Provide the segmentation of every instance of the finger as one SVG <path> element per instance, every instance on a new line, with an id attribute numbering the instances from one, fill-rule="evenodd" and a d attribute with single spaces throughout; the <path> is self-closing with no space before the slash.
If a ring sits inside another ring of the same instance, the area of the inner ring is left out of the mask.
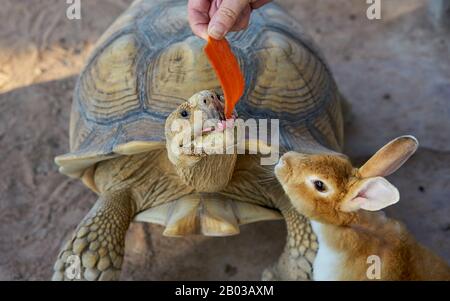
<path id="1" fill-rule="evenodd" d="M 206 40 L 207 40 L 208 36 L 207 30 L 209 22 L 210 22 L 210 18 L 208 13 L 210 9 L 211 3 L 209 0 L 189 0 L 188 5 L 188 18 L 190 26 L 194 34 Z"/>
<path id="2" fill-rule="evenodd" d="M 219 8 L 216 13 L 212 17 L 208 27 L 208 34 L 216 39 L 222 39 L 225 35 L 235 24 L 240 15 L 248 5 L 248 0 L 223 0 Z"/>
<path id="3" fill-rule="evenodd" d="M 250 5 L 252 9 L 257 9 L 266 4 L 272 1 L 273 0 L 252 0 L 254 1 L 250 1 Z"/>
<path id="4" fill-rule="evenodd" d="M 210 19 L 212 18 L 219 8 L 222 2 L 222 0 L 212 0 L 210 7 L 209 14 Z"/>
<path id="5" fill-rule="evenodd" d="M 244 11 L 239 17 L 235 24 L 231 29 L 230 31 L 239 31 L 247 28 L 249 24 L 251 15 L 251 9 L 249 6 L 247 10 L 246 8 Z"/>

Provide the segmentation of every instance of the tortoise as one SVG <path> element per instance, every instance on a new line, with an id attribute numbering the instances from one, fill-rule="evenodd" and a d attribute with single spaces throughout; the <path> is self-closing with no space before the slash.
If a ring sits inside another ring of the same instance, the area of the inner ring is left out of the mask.
<path id="1" fill-rule="evenodd" d="M 80 274 L 74 279 L 93 280 L 119 280 L 124 253 L 125 236 L 130 223 L 135 221 L 156 223 L 165 226 L 164 236 L 182 236 L 196 234 L 211 236 L 238 235 L 240 225 L 266 220 L 285 219 L 287 227 L 287 242 L 279 260 L 264 271 L 262 277 L 267 280 L 306 280 L 311 278 L 312 266 L 318 245 L 308 220 L 294 210 L 273 173 L 274 165 L 261 165 L 262 153 L 185 155 L 182 160 L 167 147 L 172 136 L 166 125 L 169 116 L 179 114 L 181 108 L 199 108 L 200 103 L 221 104 L 220 85 L 203 52 L 204 41 L 191 33 L 187 18 L 187 2 L 178 0 L 137 0 L 110 27 L 99 40 L 77 81 L 70 115 L 70 152 L 54 158 L 60 172 L 74 178 L 80 178 L 86 186 L 98 194 L 98 200 L 62 248 L 54 266 L 53 280 L 73 279 L 68 272 L 74 254 L 80 261 Z M 334 153 L 343 150 L 343 99 L 323 56 L 300 24 L 275 4 L 269 4 L 254 12 L 248 29 L 227 36 L 245 77 L 245 91 L 235 109 L 241 120 L 262 119 L 278 120 L 280 153 L 293 150 L 305 153 Z"/>

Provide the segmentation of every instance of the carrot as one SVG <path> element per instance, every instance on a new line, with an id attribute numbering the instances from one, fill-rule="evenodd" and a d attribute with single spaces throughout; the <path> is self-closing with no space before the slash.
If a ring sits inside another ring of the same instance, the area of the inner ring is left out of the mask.
<path id="1" fill-rule="evenodd" d="M 224 94 L 225 102 L 224 114 L 227 119 L 231 118 L 235 106 L 244 92 L 244 87 L 245 83 L 238 62 L 231 49 L 229 44 L 225 38 L 218 40 L 209 37 L 208 42 L 205 47 L 204 50 L 215 72 L 219 79 Z"/>

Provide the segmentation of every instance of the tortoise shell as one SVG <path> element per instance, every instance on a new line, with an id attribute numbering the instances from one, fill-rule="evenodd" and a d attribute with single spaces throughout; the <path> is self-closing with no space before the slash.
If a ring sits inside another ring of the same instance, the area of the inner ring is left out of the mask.
<path id="1" fill-rule="evenodd" d="M 143 1 L 135 2 L 107 31 L 100 39 L 93 54 L 88 61 L 77 82 L 72 107 L 70 129 L 70 153 L 55 158 L 61 172 L 74 177 L 81 177 L 86 169 L 98 162 L 122 155 L 128 155 L 165 147 L 164 125 L 166 117 L 182 103 L 198 91 L 209 89 L 220 89 L 220 85 L 203 51 L 205 41 L 193 35 L 187 20 L 187 5 L 185 1 Z M 254 11 L 248 30 L 227 35 L 245 77 L 246 91 L 235 108 L 242 119 L 280 119 L 280 146 L 288 151 L 319 144 L 329 149 L 340 150 L 343 138 L 340 96 L 330 71 L 321 55 L 300 24 L 273 3 Z"/>

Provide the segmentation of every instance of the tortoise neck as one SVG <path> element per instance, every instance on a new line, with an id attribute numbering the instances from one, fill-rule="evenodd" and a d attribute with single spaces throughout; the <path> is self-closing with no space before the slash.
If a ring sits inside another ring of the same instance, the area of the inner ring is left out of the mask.
<path id="1" fill-rule="evenodd" d="M 224 189 L 232 178 L 235 165 L 237 158 L 237 154 L 232 154 L 230 155 L 209 155 L 204 157 L 192 166 L 175 166 L 178 174 L 186 185 L 190 186 L 200 192 L 218 192 Z"/>

